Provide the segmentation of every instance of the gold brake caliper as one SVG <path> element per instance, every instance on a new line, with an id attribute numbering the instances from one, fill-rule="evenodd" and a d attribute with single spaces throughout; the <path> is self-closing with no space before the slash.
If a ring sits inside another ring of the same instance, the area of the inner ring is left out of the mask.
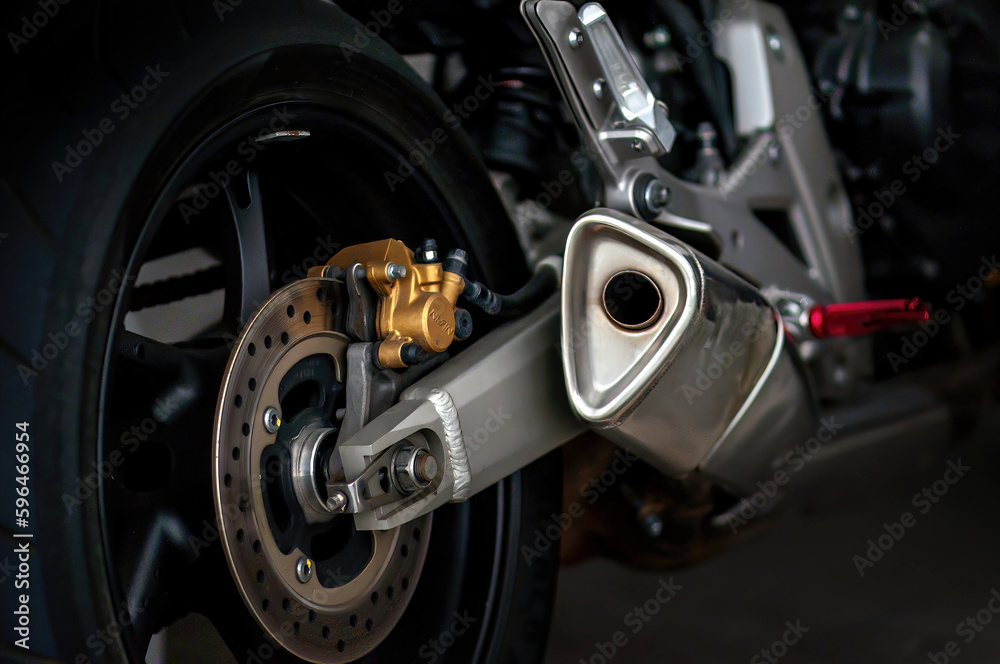
<path id="1" fill-rule="evenodd" d="M 455 306 L 464 288 L 467 262 L 465 251 L 453 250 L 443 262 L 437 262 L 437 249 L 433 241 L 425 241 L 418 258 L 401 240 L 387 239 L 352 246 L 339 251 L 326 265 L 313 268 L 308 272 L 310 277 L 330 276 L 331 269 L 338 267 L 348 271 L 362 267 L 369 283 L 379 297 L 378 310 L 375 321 L 377 339 L 381 340 L 377 354 L 378 362 L 385 368 L 403 368 L 419 361 L 429 353 L 439 353 L 447 350 L 454 339 L 467 339 L 473 330 L 469 312 Z"/>

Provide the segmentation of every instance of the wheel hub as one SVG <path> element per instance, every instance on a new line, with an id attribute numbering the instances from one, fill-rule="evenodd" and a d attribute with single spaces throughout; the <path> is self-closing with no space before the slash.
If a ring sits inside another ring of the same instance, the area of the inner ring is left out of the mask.
<path id="1" fill-rule="evenodd" d="M 389 531 L 356 531 L 352 515 L 340 514 L 326 493 L 327 469 L 337 441 L 346 369 L 345 356 L 350 340 L 341 333 L 341 282 L 315 278 L 297 281 L 276 292 L 244 328 L 227 365 L 216 413 L 214 436 L 213 489 L 221 539 L 231 573 L 249 610 L 267 633 L 291 653 L 311 662 L 335 664 L 353 661 L 374 649 L 392 630 L 410 600 L 424 560 L 430 527 L 430 515 Z"/>

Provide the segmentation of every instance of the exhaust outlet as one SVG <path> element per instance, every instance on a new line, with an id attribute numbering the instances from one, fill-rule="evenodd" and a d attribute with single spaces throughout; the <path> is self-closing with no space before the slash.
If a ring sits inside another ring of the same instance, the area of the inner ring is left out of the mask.
<path id="1" fill-rule="evenodd" d="M 698 469 L 736 490 L 749 490 L 755 481 L 773 474 L 773 463 L 816 427 L 808 387 L 790 351 L 785 350 L 782 319 L 758 290 L 724 267 L 653 226 L 614 211 L 600 209 L 586 214 L 573 226 L 567 241 L 562 296 L 562 354 L 567 388 L 573 410 L 583 422 L 667 474 L 682 474 Z"/>
<path id="2" fill-rule="evenodd" d="M 624 270 L 611 277 L 606 284 L 603 293 L 604 310 L 608 317 L 616 324 L 625 330 L 640 331 L 651 327 L 661 316 L 663 309 L 663 298 L 654 281 L 646 274 L 632 270 Z"/>

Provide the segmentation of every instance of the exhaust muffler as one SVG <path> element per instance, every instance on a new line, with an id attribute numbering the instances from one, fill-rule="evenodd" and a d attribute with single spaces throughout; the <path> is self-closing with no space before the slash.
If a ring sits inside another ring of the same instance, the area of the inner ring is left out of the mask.
<path id="1" fill-rule="evenodd" d="M 583 422 L 667 474 L 677 475 L 699 470 L 737 491 L 750 490 L 756 481 L 768 477 L 791 446 L 806 439 L 817 421 L 807 383 L 792 350 L 786 349 L 782 319 L 760 292 L 733 272 L 653 226 L 614 211 L 601 209 L 585 214 L 574 226 L 567 241 L 562 296 L 562 354 L 568 393 L 573 411 Z"/>

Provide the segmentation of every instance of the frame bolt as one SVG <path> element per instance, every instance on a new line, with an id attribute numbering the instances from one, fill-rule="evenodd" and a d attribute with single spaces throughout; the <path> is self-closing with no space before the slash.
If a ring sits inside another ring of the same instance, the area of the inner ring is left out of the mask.
<path id="1" fill-rule="evenodd" d="M 653 179 L 647 184 L 643 195 L 646 202 L 650 209 L 658 213 L 664 209 L 669 202 L 671 194 L 670 190 L 659 179 Z"/>
<path id="2" fill-rule="evenodd" d="M 574 28 L 569 31 L 568 39 L 569 43 L 572 48 L 577 49 L 581 47 L 584 41 L 584 36 L 582 32 L 579 28 Z"/>

